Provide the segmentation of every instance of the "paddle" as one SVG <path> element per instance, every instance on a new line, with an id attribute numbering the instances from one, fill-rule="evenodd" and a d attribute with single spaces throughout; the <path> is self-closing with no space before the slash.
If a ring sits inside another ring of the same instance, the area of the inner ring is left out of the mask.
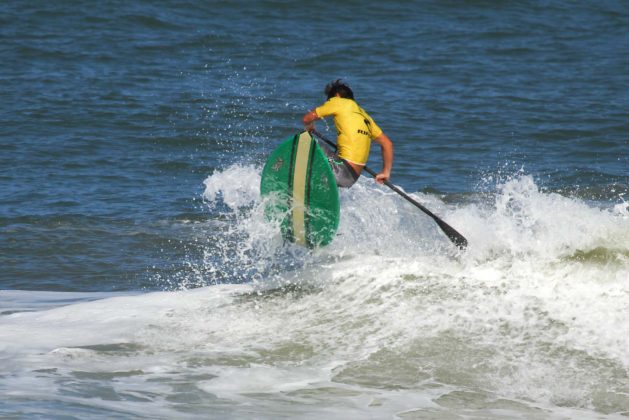
<path id="1" fill-rule="evenodd" d="M 384 181 L 385 185 L 400 195 L 405 199 L 418 208 L 434 220 L 449 239 L 459 248 L 463 250 L 467 247 L 468 243 L 467 239 L 445 222 L 425 207 L 416 201 L 396 186 L 388 181 Z M 337 145 L 315 130 L 310 132 L 336 150 L 337 149 Z M 377 173 L 366 166 L 363 169 L 375 178 Z"/>

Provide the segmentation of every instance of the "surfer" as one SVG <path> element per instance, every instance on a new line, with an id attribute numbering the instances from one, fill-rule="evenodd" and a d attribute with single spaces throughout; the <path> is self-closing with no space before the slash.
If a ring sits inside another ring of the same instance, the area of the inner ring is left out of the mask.
<path id="1" fill-rule="evenodd" d="M 304 115 L 303 120 L 305 129 L 309 131 L 314 130 L 314 121 L 333 115 L 337 133 L 337 152 L 330 150 L 326 145 L 322 145 L 335 175 L 338 186 L 348 188 L 356 182 L 367 161 L 372 140 L 379 144 L 381 148 L 383 163 L 382 171 L 375 176 L 376 181 L 381 184 L 389 180 L 393 161 L 393 142 L 382 131 L 371 117 L 355 102 L 353 93 L 349 86 L 339 79 L 326 85 L 325 90 L 327 102 Z"/>

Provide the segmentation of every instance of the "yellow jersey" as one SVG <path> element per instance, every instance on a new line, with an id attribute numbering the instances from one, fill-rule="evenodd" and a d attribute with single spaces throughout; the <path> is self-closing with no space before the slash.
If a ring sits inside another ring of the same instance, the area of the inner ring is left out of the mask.
<path id="1" fill-rule="evenodd" d="M 356 164 L 363 165 L 367 162 L 371 143 L 371 140 L 381 135 L 382 131 L 373 120 L 354 100 L 340 97 L 332 97 L 322 105 L 316 108 L 315 112 L 320 119 L 332 115 L 334 116 L 334 121 L 338 136 L 337 143 L 339 157 Z"/>

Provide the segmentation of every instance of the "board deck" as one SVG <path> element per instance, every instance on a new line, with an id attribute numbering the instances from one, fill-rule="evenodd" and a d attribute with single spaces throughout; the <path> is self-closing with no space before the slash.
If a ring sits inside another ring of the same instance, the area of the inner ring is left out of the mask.
<path id="1" fill-rule="evenodd" d="M 267 219 L 280 221 L 282 235 L 288 241 L 311 248 L 328 245 L 336 235 L 340 217 L 340 206 L 338 189 L 335 178 L 323 150 L 308 132 L 301 132 L 287 139 L 271 153 L 262 171 L 261 184 L 261 195 L 266 201 L 265 214 Z"/>

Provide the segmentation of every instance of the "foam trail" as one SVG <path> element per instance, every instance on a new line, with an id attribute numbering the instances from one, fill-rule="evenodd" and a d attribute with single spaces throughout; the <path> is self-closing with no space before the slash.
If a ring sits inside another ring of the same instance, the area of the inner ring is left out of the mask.
<path id="1" fill-rule="evenodd" d="M 39 311 L 51 308 L 111 297 L 119 295 L 129 295 L 138 293 L 123 293 L 101 292 L 84 293 L 66 292 L 53 292 L 41 291 L 35 292 L 31 291 L 11 290 L 0 290 L 0 301 L 3 303 L 0 315 L 5 315 L 18 312 Z"/>

